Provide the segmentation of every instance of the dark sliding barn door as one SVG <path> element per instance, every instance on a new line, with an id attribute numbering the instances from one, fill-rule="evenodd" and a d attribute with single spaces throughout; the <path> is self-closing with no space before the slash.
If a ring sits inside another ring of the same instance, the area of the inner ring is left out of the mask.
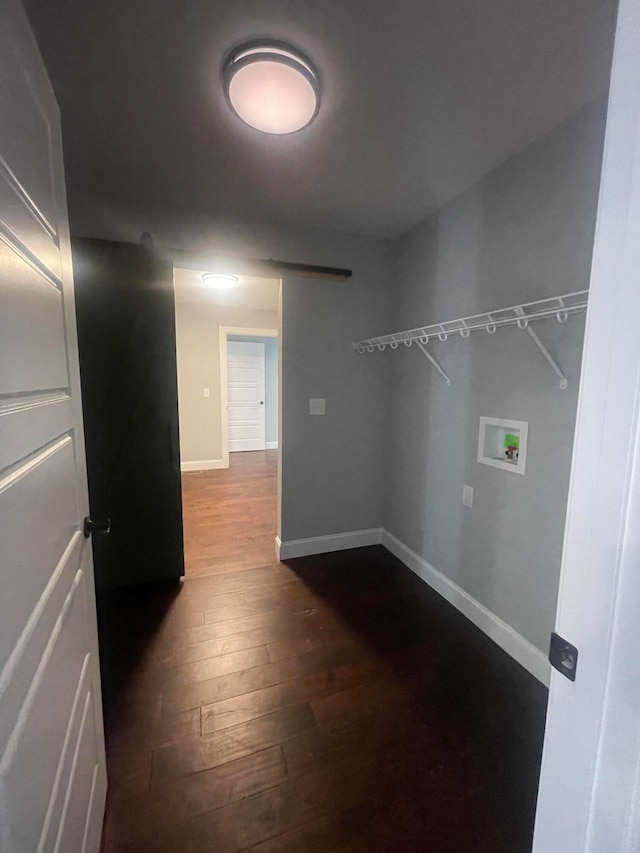
<path id="1" fill-rule="evenodd" d="M 111 519 L 110 534 L 92 536 L 97 587 L 108 588 L 177 578 L 184 574 L 177 395 L 175 316 L 172 265 L 158 256 L 151 247 L 77 238 L 72 244 L 76 291 L 76 303 L 91 515 L 94 520 Z"/>

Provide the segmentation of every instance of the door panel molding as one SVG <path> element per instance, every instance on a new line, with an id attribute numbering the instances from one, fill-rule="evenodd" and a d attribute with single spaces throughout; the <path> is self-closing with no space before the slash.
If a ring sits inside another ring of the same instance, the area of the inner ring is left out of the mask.
<path id="1" fill-rule="evenodd" d="M 0 153 L 0 180 L 2 180 L 20 201 L 35 221 L 53 242 L 57 244 L 58 234 L 56 229 L 26 189 L 5 160 Z"/>
<path id="2" fill-rule="evenodd" d="M 72 398 L 67 390 L 62 390 L 53 394 L 48 390 L 18 397 L 12 396 L 0 403 L 0 471 L 6 471 L 9 467 L 14 466 L 33 452 L 33 445 L 43 447 L 63 435 L 73 433 L 74 414 Z"/>
<path id="3" fill-rule="evenodd" d="M 59 261 L 59 253 L 57 245 L 54 246 L 47 263 L 33 253 L 28 247 L 4 221 L 0 220 L 0 238 L 13 253 L 43 277 L 46 281 L 57 289 L 62 291 L 62 282 L 60 278 Z M 53 266 L 57 268 L 57 273 L 53 271 Z M 2 200 L 0 197 L 0 205 Z"/>
<path id="4" fill-rule="evenodd" d="M 11 734 L 11 722 L 17 715 L 28 693 L 54 629 L 57 617 L 61 610 L 63 604 L 71 594 L 84 543 L 82 534 L 78 529 L 71 539 L 40 598 L 28 619 L 18 641 L 0 673 L 0 756 Z"/>
<path id="5" fill-rule="evenodd" d="M 52 834 L 57 836 L 64 805 L 64 801 L 60 796 L 61 791 L 67 791 L 72 777 L 73 767 L 69 761 L 72 744 L 76 744 L 79 738 L 82 721 L 80 713 L 85 698 L 84 708 L 90 698 L 91 662 L 91 655 L 86 655 L 83 665 L 74 699 L 73 706 L 58 765 L 47 812 L 43 826 L 39 844 L 38 851 L 51 847 L 54 840 L 48 837 Z"/>
<path id="6" fill-rule="evenodd" d="M 0 559 L 4 584 L 0 604 L 0 848 L 3 853 L 50 853 L 57 846 L 60 853 L 98 853 L 107 786 L 104 750 L 93 571 L 90 548 L 80 529 L 88 507 L 73 285 L 58 107 L 20 0 L 0 0 L 0 115 L 0 304 L 0 534 Z"/>
<path id="7" fill-rule="evenodd" d="M 82 597 L 77 594 L 84 577 L 82 569 L 78 569 L 56 621 L 17 717 L 0 763 L 0 820 L 7 851 L 35 850 L 46 815 L 50 790 L 53 783 L 73 706 L 68 696 L 74 696 L 85 656 L 83 652 L 85 636 L 82 628 L 85 614 Z M 25 797 L 21 781 L 26 767 L 38 775 L 31 778 L 32 787 L 30 797 Z M 38 784 L 33 785 L 34 778 L 38 779 Z"/>

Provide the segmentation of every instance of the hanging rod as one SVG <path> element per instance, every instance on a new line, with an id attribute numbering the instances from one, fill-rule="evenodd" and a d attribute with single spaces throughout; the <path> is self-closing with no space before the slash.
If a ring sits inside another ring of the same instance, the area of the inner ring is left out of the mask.
<path id="1" fill-rule="evenodd" d="M 588 289 L 557 296 L 465 317 L 359 341 L 352 344 L 358 353 L 382 351 L 388 346 L 395 350 L 401 343 L 409 347 L 415 342 L 450 386 L 450 379 L 435 359 L 426 349 L 426 345 L 433 340 L 446 341 L 450 336 L 459 335 L 466 339 L 472 331 L 484 330 L 492 335 L 499 326 L 516 325 L 521 329 L 526 330 L 551 367 L 560 379 L 560 387 L 564 390 L 567 386 L 566 377 L 538 336 L 529 326 L 530 322 L 555 316 L 560 323 L 564 323 L 570 315 L 586 310 L 588 302 Z"/>

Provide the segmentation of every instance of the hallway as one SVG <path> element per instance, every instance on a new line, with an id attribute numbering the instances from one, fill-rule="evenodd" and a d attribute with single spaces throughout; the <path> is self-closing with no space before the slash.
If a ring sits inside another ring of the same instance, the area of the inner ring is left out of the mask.
<path id="1" fill-rule="evenodd" d="M 274 454 L 266 458 L 243 454 L 229 471 L 188 476 L 184 498 L 193 515 L 185 520 L 187 576 L 178 587 L 126 590 L 99 601 L 110 791 L 103 851 L 294 853 L 528 853 L 530 845 L 546 704 L 546 690 L 380 546 L 277 563 L 266 529 L 275 479 Z"/>

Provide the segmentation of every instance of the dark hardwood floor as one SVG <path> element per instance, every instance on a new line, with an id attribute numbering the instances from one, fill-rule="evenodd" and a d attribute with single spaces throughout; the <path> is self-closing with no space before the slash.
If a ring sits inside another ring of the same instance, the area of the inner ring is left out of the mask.
<path id="1" fill-rule="evenodd" d="M 524 853 L 530 849 L 547 691 L 380 546 L 278 563 L 273 552 L 275 508 L 275 455 L 235 454 L 231 470 L 184 476 L 187 576 L 180 586 L 130 589 L 100 597 L 99 605 L 109 779 L 104 851 L 303 853 Z"/>

